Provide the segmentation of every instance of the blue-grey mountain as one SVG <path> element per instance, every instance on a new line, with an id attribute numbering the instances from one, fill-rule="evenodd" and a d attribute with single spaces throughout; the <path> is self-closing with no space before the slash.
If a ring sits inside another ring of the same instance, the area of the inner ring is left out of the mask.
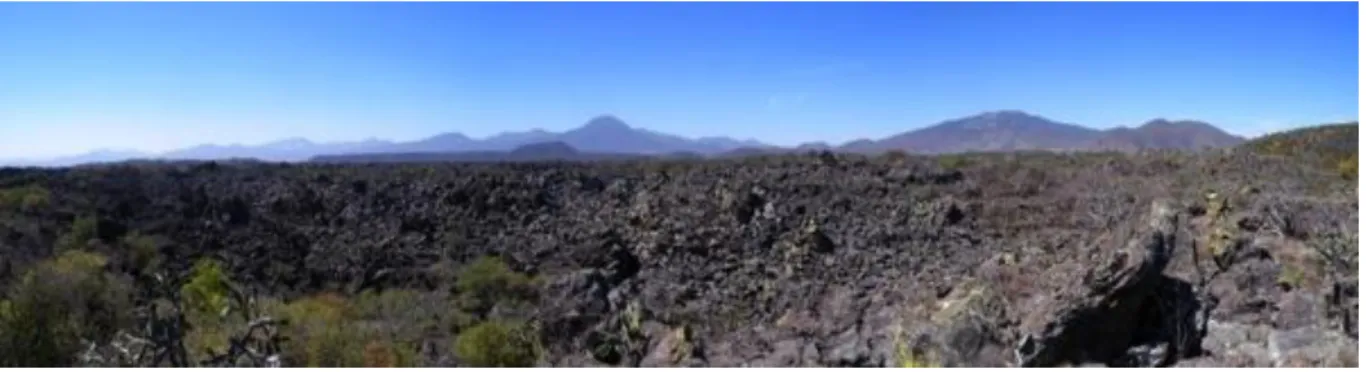
<path id="1" fill-rule="evenodd" d="M 60 166 L 94 162 L 107 162 L 133 159 L 192 160 L 251 159 L 269 161 L 304 161 L 319 157 L 330 159 L 365 159 L 364 155 L 389 154 L 373 157 L 386 159 L 425 158 L 459 158 L 463 156 L 416 156 L 411 154 L 442 153 L 481 153 L 476 158 L 483 158 L 533 144 L 556 143 L 575 149 L 574 158 L 632 155 L 680 157 L 749 155 L 822 150 L 874 153 L 896 150 L 910 153 L 933 154 L 965 152 L 1036 150 L 1087 151 L 1134 151 L 1146 149 L 1195 150 L 1236 145 L 1245 140 L 1206 123 L 1197 121 L 1156 119 L 1135 128 L 1124 127 L 1105 130 L 1056 121 L 1019 110 L 1002 110 L 949 120 L 918 129 L 878 139 L 861 139 L 838 145 L 812 142 L 792 147 L 773 146 L 756 140 L 721 137 L 691 138 L 634 127 L 612 114 L 595 117 L 578 127 L 560 133 L 540 129 L 504 132 L 485 138 L 474 138 L 458 132 L 442 133 L 414 141 L 396 142 L 374 139 L 354 142 L 318 143 L 302 138 L 291 138 L 258 145 L 201 145 L 159 154 L 149 154 L 121 151 L 102 151 L 66 158 L 6 163 L 24 165 Z"/>

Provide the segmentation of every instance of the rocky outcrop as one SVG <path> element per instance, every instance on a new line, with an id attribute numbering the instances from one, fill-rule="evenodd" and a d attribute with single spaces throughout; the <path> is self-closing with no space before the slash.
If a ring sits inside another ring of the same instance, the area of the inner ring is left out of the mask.
<path id="1" fill-rule="evenodd" d="M 184 270 L 198 257 L 217 257 L 242 285 L 285 300 L 326 290 L 346 294 L 373 289 L 406 288 L 437 294 L 453 280 L 443 268 L 498 255 L 511 269 L 537 278 L 539 298 L 532 307 L 488 312 L 529 317 L 541 333 L 544 366 L 1008 366 L 1331 365 L 1355 358 L 1356 272 L 1317 258 L 1333 223 L 1355 220 L 1354 185 L 1272 158 L 1176 154 L 1120 155 L 990 154 L 944 159 L 819 153 L 712 161 L 350 166 L 235 164 L 94 167 L 89 169 L 0 171 L 0 187 L 37 183 L 55 195 L 49 210 L 0 213 L 0 268 L 12 275 L 50 249 L 75 216 L 95 214 L 122 230 L 166 238 L 157 249 L 172 270 Z M 1215 221 L 1204 190 L 1263 190 L 1232 196 L 1228 220 Z M 120 263 L 128 252 L 108 243 L 102 251 Z M 430 338 L 430 350 L 449 350 L 448 339 Z M 1215 255 L 1212 240 L 1228 243 Z"/>
<path id="2" fill-rule="evenodd" d="M 1056 266 L 1044 277 L 1062 284 L 1055 289 L 1038 295 L 1028 304 L 1029 314 L 1024 316 L 1021 328 L 1023 335 L 1016 350 L 1020 366 L 1055 366 L 1063 364 L 1103 363 L 1114 366 L 1153 366 L 1170 365 L 1178 358 L 1191 352 L 1194 343 L 1200 339 L 1203 326 L 1197 310 L 1201 307 L 1192 293 L 1189 283 L 1163 276 L 1164 269 L 1175 253 L 1178 216 L 1174 205 L 1158 202 L 1139 224 L 1137 232 L 1128 241 L 1114 247 L 1100 246 L 1094 251 L 1096 259 L 1083 269 L 1072 263 Z"/>
<path id="3" fill-rule="evenodd" d="M 1279 330 L 1263 325 L 1210 321 L 1208 333 L 1201 344 L 1206 354 L 1179 362 L 1178 367 L 1357 367 L 1358 341 L 1340 332 L 1314 327 L 1304 327 L 1288 330 Z"/>

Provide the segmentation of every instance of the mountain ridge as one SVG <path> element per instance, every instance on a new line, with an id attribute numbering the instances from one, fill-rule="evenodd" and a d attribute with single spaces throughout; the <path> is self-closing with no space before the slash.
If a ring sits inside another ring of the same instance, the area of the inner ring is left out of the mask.
<path id="1" fill-rule="evenodd" d="M 526 145 L 558 141 L 580 152 L 641 155 L 694 154 L 704 156 L 824 150 L 865 153 L 878 153 L 892 150 L 926 154 L 1031 150 L 1132 151 L 1152 148 L 1187 150 L 1233 146 L 1247 140 L 1203 121 L 1154 119 L 1137 126 L 1101 129 L 1052 120 L 1026 111 L 1012 109 L 991 111 L 942 121 L 926 126 L 880 138 L 863 138 L 841 143 L 813 141 L 794 146 L 776 146 L 754 139 L 737 139 L 725 136 L 686 137 L 632 126 L 617 116 L 605 114 L 593 117 L 579 126 L 558 133 L 538 128 L 520 131 L 506 131 L 481 138 L 472 137 L 459 132 L 446 132 L 411 141 L 391 141 L 372 138 L 347 142 L 316 142 L 298 136 L 254 145 L 232 144 L 205 144 L 159 153 L 99 150 L 80 155 L 19 163 L 20 165 L 63 166 L 84 163 L 146 159 L 155 160 L 209 160 L 245 158 L 267 161 L 306 161 L 322 156 L 357 154 L 414 153 L 509 152 Z"/>
<path id="2" fill-rule="evenodd" d="M 1121 127 L 1106 129 L 1098 129 L 1070 123 L 1056 121 L 1020 110 L 1000 110 L 985 112 L 970 116 L 947 120 L 925 127 L 896 134 L 880 139 L 860 139 L 841 145 L 839 149 L 855 152 L 880 152 L 893 150 L 929 154 L 968 152 L 989 152 L 1031 150 L 1092 151 L 1135 151 L 1145 149 L 1199 150 L 1208 147 L 1223 147 L 1235 145 L 1245 140 L 1204 122 L 1189 120 L 1169 121 L 1165 119 L 1153 119 L 1136 128 Z"/>

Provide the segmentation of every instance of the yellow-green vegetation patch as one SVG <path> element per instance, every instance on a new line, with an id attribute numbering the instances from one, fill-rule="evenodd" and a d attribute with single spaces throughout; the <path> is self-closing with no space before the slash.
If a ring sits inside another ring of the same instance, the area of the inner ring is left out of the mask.
<path id="1" fill-rule="evenodd" d="M 49 266 L 60 273 L 69 274 L 92 275 L 105 267 L 108 262 L 108 258 L 100 254 L 91 252 L 81 251 L 70 251 L 62 253 L 53 260 L 44 264 Z"/>
<path id="2" fill-rule="evenodd" d="M 941 167 L 949 169 L 956 169 L 966 167 L 972 164 L 971 154 L 944 154 L 936 157 L 937 162 Z"/>
<path id="3" fill-rule="evenodd" d="M 218 262 L 212 259 L 204 258 L 196 262 L 187 281 L 181 288 L 181 294 L 188 310 L 199 315 L 214 317 L 225 313 L 228 309 L 231 282 L 228 276 Z"/>
<path id="4" fill-rule="evenodd" d="M 34 185 L 23 186 L 0 189 L 0 208 L 7 209 L 17 209 L 21 211 L 32 212 L 41 210 L 50 206 L 51 200 L 51 193 L 46 189 L 40 186 Z"/>
<path id="5" fill-rule="evenodd" d="M 70 251 L 39 263 L 25 272 L 6 294 L 7 298 L 0 307 L 0 367 L 55 367 L 72 365 L 85 340 L 104 342 L 117 331 L 131 325 L 132 286 L 126 279 L 104 270 L 108 260 L 99 254 L 80 251 Z"/>
<path id="6" fill-rule="evenodd" d="M 229 316 L 231 278 L 218 262 L 209 258 L 202 258 L 193 266 L 185 283 L 181 286 L 180 291 L 186 317 L 190 323 L 184 339 L 191 358 L 202 360 L 209 357 L 209 352 L 220 353 L 226 352 L 229 346 L 228 341 L 234 330 L 247 326 L 242 318 Z"/>
<path id="7" fill-rule="evenodd" d="M 1296 155 L 1308 152 L 1331 152 L 1346 153 L 1356 150 L 1354 141 L 1357 140 L 1358 123 L 1331 124 L 1300 128 L 1270 134 L 1254 139 L 1243 145 L 1243 147 L 1252 149 L 1260 153 L 1275 155 Z"/>
<path id="8" fill-rule="evenodd" d="M 399 337 L 421 334 L 420 328 L 409 328 L 414 324 L 420 324 L 422 319 L 411 314 L 420 305 L 418 294 L 408 289 L 378 292 L 367 292 L 354 298 L 349 298 L 336 293 L 325 292 L 286 302 L 272 300 L 262 301 L 262 312 L 287 321 L 281 332 L 285 339 L 283 358 L 284 365 L 302 367 L 409 367 L 418 365 L 417 354 L 411 340 L 404 340 Z"/>
<path id="9" fill-rule="evenodd" d="M 143 234 L 135 231 L 123 237 L 121 240 L 122 247 L 127 250 L 129 259 L 136 270 L 143 272 L 153 272 L 161 263 L 158 248 L 158 237 Z"/>
<path id="10" fill-rule="evenodd" d="M 537 286 L 535 279 L 527 275 L 511 270 L 499 257 L 486 256 L 477 259 L 463 267 L 457 275 L 455 287 L 460 301 L 465 305 L 466 309 L 481 312 L 499 303 L 510 302 L 520 302 L 534 300 Z"/>
<path id="11" fill-rule="evenodd" d="M 1207 252 L 1217 265 L 1223 267 L 1226 263 L 1226 254 L 1230 252 L 1228 248 L 1233 244 L 1232 223 L 1229 219 L 1231 208 L 1228 198 L 1214 191 L 1210 191 L 1205 194 L 1206 204 L 1206 214 L 1207 222 L 1206 227 L 1207 231 L 1204 241 Z"/>
<path id="12" fill-rule="evenodd" d="M 1298 288 L 1304 285 L 1305 276 L 1304 269 L 1300 266 L 1291 264 L 1282 267 L 1277 279 L 1277 283 L 1283 286 L 1294 288 Z"/>
<path id="13" fill-rule="evenodd" d="M 1340 175 L 1344 178 L 1349 180 L 1353 180 L 1357 179 L 1358 163 L 1358 155 L 1354 153 L 1347 158 L 1343 159 L 1338 163 L 1337 168 Z"/>
<path id="14" fill-rule="evenodd" d="M 483 256 L 462 266 L 455 275 L 454 300 L 457 305 L 446 316 L 451 328 L 459 332 L 453 347 L 458 357 L 466 364 L 483 367 L 530 367 L 540 359 L 541 349 L 538 337 L 531 327 L 520 321 L 501 319 L 480 319 L 488 310 L 499 304 L 524 305 L 536 301 L 538 284 L 536 278 L 513 270 L 500 258 L 493 256 Z"/>
<path id="15" fill-rule="evenodd" d="M 1279 156 L 1313 158 L 1317 165 L 1337 170 L 1345 177 L 1349 175 L 1355 177 L 1358 123 L 1352 123 L 1324 125 L 1296 129 L 1267 135 L 1250 141 L 1241 147 L 1260 154 Z"/>
<path id="16" fill-rule="evenodd" d="M 84 215 L 73 220 L 67 232 L 59 237 L 56 243 L 56 248 L 58 252 L 62 252 L 85 249 L 90 241 L 98 237 L 98 219 L 91 215 Z"/>
<path id="17" fill-rule="evenodd" d="M 422 294 L 414 290 L 401 289 L 379 290 L 366 290 L 354 299 L 351 312 L 360 318 L 371 319 L 382 319 L 400 316 L 412 312 L 421 305 Z"/>
<path id="18" fill-rule="evenodd" d="M 395 345 L 393 342 L 389 342 L 377 340 L 372 340 L 364 347 L 363 354 L 363 361 L 362 365 L 367 368 L 381 368 L 410 367 L 415 366 L 416 353 L 411 349 Z"/>
<path id="19" fill-rule="evenodd" d="M 937 363 L 934 363 L 926 353 L 916 351 L 911 348 L 904 338 L 902 330 L 898 329 L 895 333 L 895 337 L 893 341 L 895 349 L 894 362 L 893 368 L 938 368 Z"/>
<path id="20" fill-rule="evenodd" d="M 363 365 L 363 350 L 365 343 L 359 329 L 350 323 L 350 305 L 346 298 L 332 292 L 296 299 L 269 312 L 286 320 L 288 325 L 283 332 L 288 338 L 285 348 L 285 358 L 287 365 L 306 367 L 357 367 Z"/>
<path id="21" fill-rule="evenodd" d="M 188 328 L 184 335 L 184 342 L 189 357 L 193 360 L 205 360 L 211 357 L 210 353 L 220 354 L 226 352 L 230 346 L 229 341 L 234 329 L 246 326 L 235 317 L 219 319 L 201 318 L 189 320 Z"/>
<path id="22" fill-rule="evenodd" d="M 457 336 L 454 346 L 454 354 L 465 364 L 477 367 L 534 367 L 540 359 L 543 351 L 536 333 L 524 323 L 505 320 L 489 320 L 466 329 Z"/>
<path id="23" fill-rule="evenodd" d="M 691 357 L 695 353 L 694 336 L 692 328 L 686 325 L 673 329 L 672 336 L 673 343 L 670 349 L 670 357 L 672 362 L 676 365 L 681 363 Z"/>
<path id="24" fill-rule="evenodd" d="M 938 309 L 931 317 L 931 321 L 937 324 L 946 325 L 970 317 L 979 316 L 995 308 L 1003 306 L 1002 301 L 993 291 L 980 281 L 973 280 L 961 285 L 947 298 L 938 303 Z"/>
<path id="25" fill-rule="evenodd" d="M 1327 263 L 1324 257 L 1304 243 L 1299 241 L 1284 239 L 1276 239 L 1271 245 L 1271 255 L 1281 268 L 1276 279 L 1277 284 L 1292 288 L 1310 288 L 1319 289 L 1323 287 L 1327 278 Z"/>

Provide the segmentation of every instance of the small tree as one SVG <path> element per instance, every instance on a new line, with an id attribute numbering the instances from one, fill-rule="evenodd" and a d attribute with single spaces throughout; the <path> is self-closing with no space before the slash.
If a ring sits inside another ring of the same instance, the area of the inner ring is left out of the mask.
<path id="1" fill-rule="evenodd" d="M 215 316 L 223 314 L 227 309 L 229 301 L 230 289 L 231 284 L 227 275 L 218 263 L 211 259 L 205 258 L 198 261 L 192 269 L 189 279 L 181 288 L 181 292 L 188 310 L 198 316 L 208 315 Z"/>
<path id="2" fill-rule="evenodd" d="M 539 361 L 542 352 L 538 337 L 526 324 L 507 321 L 486 321 L 461 332 L 455 342 L 455 354 L 462 362 L 475 367 L 533 367 Z"/>
<path id="3" fill-rule="evenodd" d="M 317 295 L 301 298 L 286 304 L 277 312 L 289 322 L 284 333 L 288 336 L 284 355 L 286 364 L 292 366 L 321 367 L 359 367 L 364 365 L 364 347 L 368 336 L 361 326 L 352 320 L 353 311 L 347 298 L 331 293 Z"/>
<path id="4" fill-rule="evenodd" d="M 102 343 L 121 329 L 131 324 L 132 289 L 127 279 L 105 271 L 106 258 L 94 253 L 79 251 L 69 251 L 49 260 L 41 262 L 27 272 L 8 293 L 9 299 L 0 308 L 0 366 L 13 367 L 56 367 L 73 365 L 80 351 L 87 342 Z"/>
<path id="5" fill-rule="evenodd" d="M 502 260 L 496 257 L 487 256 L 477 259 L 464 267 L 457 276 L 455 289 L 468 309 L 478 313 L 484 312 L 503 301 L 518 301 L 534 299 L 535 283 L 534 279 L 524 274 L 513 271 L 507 267 Z"/>
<path id="6" fill-rule="evenodd" d="M 98 237 L 98 220 L 92 216 L 82 216 L 75 219 L 66 233 L 59 237 L 56 246 L 58 252 L 63 252 L 75 250 L 85 249 L 89 241 Z"/>

